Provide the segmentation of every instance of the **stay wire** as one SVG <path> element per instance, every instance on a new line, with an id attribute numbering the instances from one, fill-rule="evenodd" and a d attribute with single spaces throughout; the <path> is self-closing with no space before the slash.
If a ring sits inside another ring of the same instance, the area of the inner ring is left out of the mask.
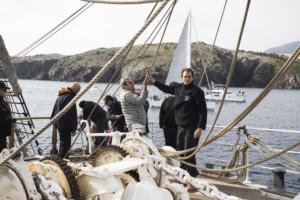
<path id="1" fill-rule="evenodd" d="M 94 4 L 88 2 L 72 14 L 57 25 L 43 35 L 39 38 L 26 47 L 22 50 L 13 56 L 14 57 L 16 58 L 12 59 L 12 62 L 15 62 L 20 59 L 20 57 L 24 56 L 37 47 L 43 43 L 40 43 L 43 40 L 46 41 L 47 39 L 45 40 L 44 39 L 49 36 L 52 32 L 52 34 L 50 37 L 53 35 L 53 32 L 58 29 L 59 30 L 63 29 L 60 27 L 64 27 L 76 18 L 81 14 L 88 8 Z M 58 31 L 54 32 L 56 33 Z M 41 44 L 37 45 L 39 43 Z M 34 47 L 35 45 L 36 47 Z"/>

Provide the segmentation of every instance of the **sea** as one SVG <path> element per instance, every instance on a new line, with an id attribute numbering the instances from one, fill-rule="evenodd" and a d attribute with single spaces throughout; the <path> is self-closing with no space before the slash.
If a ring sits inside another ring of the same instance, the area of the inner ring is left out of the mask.
<path id="1" fill-rule="evenodd" d="M 300 140 L 300 133 L 291 133 L 286 130 L 300 131 L 300 90 L 288 90 L 274 89 L 265 97 L 261 103 L 252 110 L 237 126 L 245 126 L 249 128 L 248 133 L 254 135 L 267 145 L 276 149 L 284 149 Z M 50 116 L 54 104 L 60 87 L 66 87 L 72 84 L 68 82 L 44 81 L 35 80 L 18 80 L 23 91 L 23 95 L 32 117 Z M 280 159 L 274 159 L 254 167 L 249 170 L 249 182 L 265 185 L 272 189 L 273 185 L 273 172 L 275 169 L 282 168 L 286 170 L 285 179 L 285 190 L 291 192 L 296 193 L 300 193 L 300 172 L 291 165 L 286 160 Z M 217 168 L 226 166 L 231 158 L 233 151 L 233 145 L 237 142 L 242 143 L 246 140 L 243 134 L 238 142 L 236 130 L 228 132 L 228 133 L 213 143 L 203 148 L 197 155 L 197 161 L 199 165 L 212 164 Z M 217 126 L 225 126 L 234 120 L 260 93 L 263 89 L 253 88 L 230 88 L 231 92 L 245 91 L 246 97 L 246 102 L 242 103 L 238 102 L 225 102 L 218 121 Z M 157 146 L 164 146 L 164 141 L 163 133 L 158 124 L 159 108 L 151 108 L 151 104 L 148 113 L 150 132 L 149 136 Z M 108 84 L 97 83 L 80 99 L 97 102 Z M 268 150 L 259 148 L 253 145 L 248 149 L 249 162 L 254 162 L 263 159 L 272 153 Z M 38 137 L 39 145 L 46 152 L 50 150 L 51 146 L 51 128 L 50 128 Z M 300 162 L 300 145 L 287 154 L 292 158 Z M 220 104 L 217 103 L 215 111 L 208 111 L 208 125 L 211 125 L 215 117 Z M 107 94 L 114 94 L 118 97 L 119 91 L 119 84 L 112 84 Z M 150 97 L 156 94 L 161 95 L 162 93 L 151 84 L 148 88 Z M 34 122 L 36 131 L 46 124 L 49 120 L 35 120 Z M 201 143 L 210 130 L 208 126 L 201 136 L 200 143 Z M 282 132 L 253 129 L 251 128 L 276 129 L 284 130 Z M 216 134 L 222 128 L 216 128 L 212 131 L 212 135 Z M 87 83 L 81 83 L 82 87 L 86 87 Z M 99 105 L 103 105 L 102 99 Z M 81 110 L 78 107 L 78 114 Z M 137 88 L 142 87 L 137 84 Z"/>

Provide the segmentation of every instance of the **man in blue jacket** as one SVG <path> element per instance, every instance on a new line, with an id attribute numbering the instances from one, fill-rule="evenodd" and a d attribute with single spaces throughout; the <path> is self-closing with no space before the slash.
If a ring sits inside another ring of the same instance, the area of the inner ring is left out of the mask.
<path id="1" fill-rule="evenodd" d="M 180 150 L 188 149 L 197 146 L 202 132 L 206 128 L 207 116 L 207 110 L 204 93 L 198 86 L 193 83 L 193 77 L 194 73 L 191 68 L 184 68 L 181 72 L 181 77 L 182 83 L 174 85 L 169 86 L 161 83 L 157 81 L 152 77 L 150 77 L 150 81 L 159 89 L 164 92 L 175 95 L 174 104 L 175 121 L 178 127 L 177 145 L 177 149 Z M 197 176 L 199 173 L 196 168 L 190 167 L 186 165 L 182 164 L 182 168 L 187 170 L 191 176 Z M 196 164 L 196 160 L 195 155 L 189 159 L 185 160 L 189 163 Z"/>
<path id="2" fill-rule="evenodd" d="M 70 110 L 63 115 L 60 119 L 56 121 L 54 125 L 57 129 L 59 133 L 60 140 L 59 157 L 63 159 L 66 155 L 71 146 L 71 134 L 76 131 L 77 127 L 77 112 L 76 105 L 74 105 Z M 59 93 L 57 98 L 52 112 L 51 117 L 52 118 L 64 108 L 76 95 L 80 90 L 81 87 L 80 87 L 79 83 L 74 83 L 71 87 L 65 88 L 61 88 L 59 89 Z"/>

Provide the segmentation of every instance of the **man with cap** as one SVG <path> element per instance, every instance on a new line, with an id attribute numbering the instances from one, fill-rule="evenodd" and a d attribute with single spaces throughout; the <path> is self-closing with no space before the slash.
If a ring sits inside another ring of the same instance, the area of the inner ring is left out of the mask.
<path id="1" fill-rule="evenodd" d="M 59 133 L 60 140 L 59 157 L 63 159 L 66 155 L 71 146 L 71 137 L 72 133 L 76 131 L 77 127 L 77 112 L 76 105 L 73 105 L 70 110 L 63 115 L 60 119 L 56 121 L 54 125 L 57 129 Z M 80 83 L 74 83 L 71 87 L 63 88 L 59 88 L 59 93 L 57 98 L 52 112 L 51 117 L 52 118 L 64 108 L 76 95 L 80 90 L 81 88 L 79 84 Z"/>
<path id="2" fill-rule="evenodd" d="M 7 89 L 9 89 L 5 84 L 4 82 L 0 81 L 0 152 L 5 148 L 7 148 L 7 136 L 10 136 L 13 125 L 13 124 L 15 121 L 12 117 L 11 111 L 9 106 L 5 100 L 4 98 L 6 95 Z"/>
<path id="3" fill-rule="evenodd" d="M 82 110 L 83 119 L 85 119 L 85 120 L 89 118 L 96 126 L 96 132 L 99 133 L 104 133 L 104 131 L 107 125 L 107 116 L 106 112 L 101 106 L 94 102 L 90 101 L 82 101 L 79 103 L 79 107 L 83 109 Z M 104 138 L 102 137 L 97 137 L 94 143 L 96 144 L 94 145 L 100 145 L 103 141 Z"/>

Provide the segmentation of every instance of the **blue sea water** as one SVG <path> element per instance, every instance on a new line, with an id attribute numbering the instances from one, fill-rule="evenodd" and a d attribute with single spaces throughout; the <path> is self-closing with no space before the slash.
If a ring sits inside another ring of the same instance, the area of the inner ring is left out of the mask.
<path id="1" fill-rule="evenodd" d="M 280 90 L 276 89 L 271 91 L 265 99 L 246 117 L 238 124 L 241 126 L 279 129 L 300 130 L 300 90 Z M 19 82 L 23 90 L 23 95 L 29 109 L 31 116 L 50 116 L 58 91 L 59 87 L 68 86 L 72 83 L 64 82 L 26 80 L 20 80 Z M 197 162 L 201 164 L 208 163 L 212 163 L 219 166 L 226 166 L 225 161 L 231 160 L 232 146 L 236 141 L 237 137 L 235 131 L 231 131 L 215 142 L 203 148 L 197 155 Z M 239 113 L 245 109 L 261 91 L 263 89 L 245 88 L 230 88 L 231 92 L 241 90 L 246 92 L 246 103 L 241 103 L 225 102 L 219 119 L 217 125 L 226 125 L 235 119 Z M 274 132 L 255 130 L 249 130 L 249 133 L 255 135 L 264 143 L 278 149 L 283 149 L 299 141 L 300 141 L 300 133 Z M 164 144 L 164 140 L 162 131 L 158 126 L 158 119 L 159 109 L 149 109 L 150 132 L 150 136 L 156 145 L 161 146 Z M 263 184 L 272 187 L 273 181 L 272 170 L 258 167 L 250 168 L 250 178 L 251 182 Z M 300 174 L 287 172 L 285 190 L 297 193 L 300 193 Z M 86 100 L 97 101 L 107 84 L 97 84 L 81 98 Z M 49 149 L 51 141 L 50 134 L 50 129 L 37 138 L 45 151 Z M 261 159 L 271 154 L 269 152 L 259 153 L 255 148 L 249 148 L 249 161 L 252 162 Z M 290 166 L 284 159 L 279 160 L 275 159 L 260 165 L 272 168 L 279 167 Z M 34 122 L 37 130 L 46 124 L 47 120 L 39 120 Z M 212 124 L 217 111 L 208 113 L 208 124 Z M 152 86 L 148 86 L 150 95 L 162 93 Z M 298 153 L 288 154 L 294 159 L 300 162 L 300 153 Z M 112 94 L 119 86 L 114 84 L 108 94 Z M 209 128 L 202 135 L 202 141 L 208 132 Z M 292 151 L 300 152 L 299 146 Z M 213 132 L 213 134 L 221 130 L 216 128 Z M 287 168 L 291 171 L 298 171 L 292 168 Z M 246 140 L 242 136 L 241 141 Z M 82 83 L 83 87 L 87 83 Z"/>

